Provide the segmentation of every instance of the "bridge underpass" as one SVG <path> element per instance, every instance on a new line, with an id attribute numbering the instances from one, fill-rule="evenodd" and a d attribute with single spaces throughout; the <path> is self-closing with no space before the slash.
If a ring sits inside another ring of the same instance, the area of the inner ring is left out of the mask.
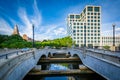
<path id="1" fill-rule="evenodd" d="M 95 79 L 99 80 L 103 79 L 101 80 L 105 80 L 105 79 L 93 71 L 89 69 L 85 66 L 83 64 L 79 57 L 75 54 L 76 55 L 70 56 L 70 54 L 68 58 L 68 54 L 62 53 L 64 54 L 57 54 L 53 53 L 55 54 L 51 56 L 50 53 L 48 57 L 44 55 L 42 55 L 37 64 L 38 65 L 42 66 L 41 67 L 41 70 L 40 68 L 38 69 L 34 68 L 25 76 L 24 80 L 29 80 L 27 79 L 32 80 L 40 80 L 40 79 L 44 80 L 44 77 L 49 77 L 64 76 L 71 76 L 75 78 L 75 80 L 80 80 L 78 79 L 85 80 L 91 80 Z M 48 69 L 51 63 L 52 64 L 60 64 L 62 63 L 69 64 L 68 68 L 70 69 L 66 70 L 48 70 Z"/>

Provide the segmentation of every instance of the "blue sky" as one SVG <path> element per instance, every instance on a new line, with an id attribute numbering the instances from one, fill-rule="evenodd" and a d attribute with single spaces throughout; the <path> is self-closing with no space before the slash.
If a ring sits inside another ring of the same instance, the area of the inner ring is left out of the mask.
<path id="1" fill-rule="evenodd" d="M 111 35 L 112 29 L 112 24 L 115 23 L 116 25 L 116 35 L 120 35 L 120 0 L 0 0 L 0 34 L 6 34 L 10 35 L 12 34 L 14 25 L 17 24 L 21 35 L 26 34 L 30 37 L 32 37 L 32 24 L 36 25 L 35 26 L 35 38 L 36 40 L 51 39 L 62 37 L 66 36 L 66 21 L 67 15 L 72 13 L 79 14 L 83 10 L 86 5 L 94 5 L 101 6 L 102 8 L 102 23 L 101 27 L 102 31 L 102 35 Z"/>

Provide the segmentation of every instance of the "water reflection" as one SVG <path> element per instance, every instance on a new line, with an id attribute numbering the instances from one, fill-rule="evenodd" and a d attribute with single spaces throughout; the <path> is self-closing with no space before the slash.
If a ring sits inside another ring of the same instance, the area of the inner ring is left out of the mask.
<path id="1" fill-rule="evenodd" d="M 67 70 L 68 69 L 67 66 L 62 66 L 66 64 L 51 64 L 49 70 Z M 61 76 L 63 77 L 46 77 L 45 80 L 68 80 L 66 76 Z"/>

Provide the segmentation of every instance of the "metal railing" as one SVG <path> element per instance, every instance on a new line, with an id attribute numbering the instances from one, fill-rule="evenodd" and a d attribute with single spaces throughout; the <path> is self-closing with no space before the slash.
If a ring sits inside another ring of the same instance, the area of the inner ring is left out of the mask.
<path id="1" fill-rule="evenodd" d="M 10 56 L 22 54 L 23 53 L 28 51 L 23 51 L 21 49 L 19 50 L 8 52 L 4 54 L 0 54 L 0 59 L 9 59 Z M 27 50 L 29 51 L 31 50 Z"/>

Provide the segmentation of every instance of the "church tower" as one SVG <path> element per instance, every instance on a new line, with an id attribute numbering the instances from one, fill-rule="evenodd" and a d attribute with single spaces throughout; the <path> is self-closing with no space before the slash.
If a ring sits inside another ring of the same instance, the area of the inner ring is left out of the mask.
<path id="1" fill-rule="evenodd" d="M 19 33 L 18 26 L 16 25 L 14 26 L 13 35 L 15 34 L 19 35 Z"/>

